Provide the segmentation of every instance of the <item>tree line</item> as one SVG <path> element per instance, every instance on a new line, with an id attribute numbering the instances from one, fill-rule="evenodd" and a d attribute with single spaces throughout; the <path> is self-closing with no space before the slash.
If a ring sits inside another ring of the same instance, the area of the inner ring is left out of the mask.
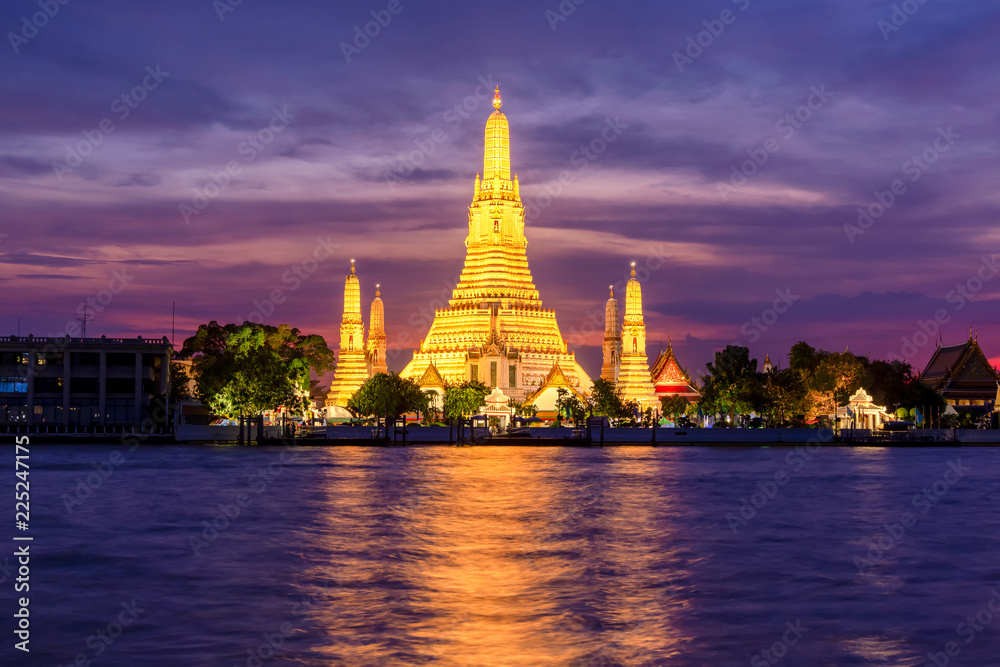
<path id="1" fill-rule="evenodd" d="M 732 425 L 740 416 L 759 415 L 764 425 L 777 427 L 796 425 L 835 413 L 837 407 L 846 405 L 849 397 L 862 387 L 872 396 L 873 402 L 891 412 L 901 409 L 926 411 L 925 418 L 932 414 L 939 415 L 945 409 L 945 402 L 938 393 L 920 381 L 910 364 L 900 361 L 870 360 L 847 351 L 837 352 L 818 350 L 801 341 L 791 347 L 786 368 L 762 372 L 757 371 L 757 362 L 745 347 L 730 345 L 715 354 L 713 361 L 708 363 L 698 408 L 704 414 L 719 415 Z"/>

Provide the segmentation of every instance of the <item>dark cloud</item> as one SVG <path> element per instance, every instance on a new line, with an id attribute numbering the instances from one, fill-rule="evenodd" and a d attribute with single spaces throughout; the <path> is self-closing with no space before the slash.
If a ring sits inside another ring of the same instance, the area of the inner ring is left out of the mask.
<path id="1" fill-rule="evenodd" d="M 1000 143 L 1000 59 L 994 40 L 1000 11 L 993 2 L 927 3 L 886 39 L 877 26 L 893 6 L 866 0 L 692 3 L 584 3 L 556 24 L 545 14 L 560 3 L 513 0 L 502 8 L 474 3 L 403 3 L 403 10 L 347 63 L 342 50 L 375 7 L 310 0 L 282 6 L 243 2 L 221 22 L 210 1 L 182 0 L 166 4 L 69 3 L 19 52 L 0 60 L 0 158 L 0 261 L 11 266 L 74 270 L 76 281 L 52 274 L 4 274 L 7 307 L 41 330 L 61 328 L 63 318 L 117 266 L 135 267 L 136 279 L 93 326 L 105 333 L 162 335 L 173 300 L 188 331 L 207 319 L 240 320 L 322 236 L 341 245 L 274 315 L 336 341 L 345 258 L 357 254 L 365 287 L 382 282 L 389 329 L 421 338 L 420 316 L 461 269 L 467 209 L 476 173 L 482 170 L 483 127 L 494 82 L 499 82 L 511 128 L 512 161 L 525 201 L 533 201 L 566 169 L 574 180 L 527 224 L 529 262 L 546 306 L 557 308 L 560 325 L 592 373 L 600 362 L 600 335 L 581 332 L 630 258 L 653 244 L 672 244 L 673 254 L 644 282 L 652 355 L 659 341 L 672 338 L 681 362 L 700 371 L 715 349 L 740 338 L 742 325 L 765 310 L 775 290 L 791 288 L 802 300 L 750 346 L 756 356 L 780 356 L 798 339 L 885 356 L 929 313 L 950 307 L 944 295 L 971 276 L 997 245 L 996 157 Z M 832 94 L 727 200 L 717 191 L 810 96 L 815 85 Z M 975 303 L 949 313 L 946 338 L 981 325 L 984 339 L 1000 334 L 991 314 L 1000 286 L 989 282 Z M 899 177 L 907 190 L 852 243 L 846 230 Z M 104 117 L 116 125 L 61 182 L 50 166 L 90 137 Z M 950 125 L 962 136 L 913 181 L 902 170 Z M 583 172 L 572 161 L 574 153 L 600 136 L 609 117 L 628 126 Z M 679 72 L 674 59 L 727 8 L 735 19 Z M 141 84 L 149 65 L 170 74 L 122 119 L 111 104 Z M 17 26 L 38 4 L 23 0 L 0 6 L 0 25 Z M 226 181 L 186 225 L 179 208 L 212 187 L 213 179 Z M 295 117 L 271 137 L 264 129 L 286 104 Z M 385 182 L 416 150 L 422 152 L 401 184 Z M 263 143 L 250 154 L 244 146 L 250 136 Z M 234 160 L 240 173 L 223 174 Z"/>

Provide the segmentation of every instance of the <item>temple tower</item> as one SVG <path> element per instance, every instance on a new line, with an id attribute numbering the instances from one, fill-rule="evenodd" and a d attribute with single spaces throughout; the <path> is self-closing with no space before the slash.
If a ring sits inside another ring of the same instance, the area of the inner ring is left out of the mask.
<path id="1" fill-rule="evenodd" d="M 384 307 L 380 295 L 380 285 L 376 284 L 376 296 L 371 304 L 367 350 L 367 364 L 370 377 L 378 373 L 388 373 L 386 358 L 386 338 L 384 320 Z"/>
<path id="2" fill-rule="evenodd" d="M 360 287 L 353 259 L 352 258 L 350 273 L 346 278 L 344 292 L 344 307 L 341 326 L 340 346 L 336 371 L 325 402 L 327 406 L 335 405 L 344 407 L 356 391 L 369 377 L 364 344 L 364 328 L 361 311 L 360 298 Z"/>
<path id="3" fill-rule="evenodd" d="M 626 287 L 626 309 L 623 330 L 623 349 L 618 379 L 618 383 L 624 399 L 637 401 L 643 409 L 653 403 L 655 390 L 652 382 L 646 351 L 646 338 L 642 307 L 641 285 L 635 276 L 635 264 L 633 261 L 630 279 Z"/>
<path id="4" fill-rule="evenodd" d="M 508 121 L 501 109 L 502 101 L 497 87 L 493 104 L 495 110 L 486 121 L 482 179 L 477 173 L 468 215 L 467 252 L 462 273 L 446 308 L 436 310 L 430 329 L 401 375 L 418 381 L 431 365 L 448 383 L 460 383 L 474 379 L 501 390 L 509 397 L 520 400 L 541 385 L 553 367 L 558 364 L 570 384 L 583 392 L 589 392 L 592 382 L 561 335 L 553 310 L 544 308 L 534 284 L 526 256 L 525 215 L 516 174 L 511 178 L 510 137 Z"/>
<path id="5" fill-rule="evenodd" d="M 614 385 L 617 381 L 622 351 L 622 339 L 618 305 L 613 293 L 613 286 L 609 286 L 610 296 L 606 304 L 605 317 L 605 329 L 603 351 L 603 363 L 601 377 Z"/>

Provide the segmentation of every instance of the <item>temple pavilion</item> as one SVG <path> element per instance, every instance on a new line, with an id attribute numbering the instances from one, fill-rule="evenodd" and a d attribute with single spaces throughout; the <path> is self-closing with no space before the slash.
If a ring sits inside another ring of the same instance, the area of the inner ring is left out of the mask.
<path id="1" fill-rule="evenodd" d="M 998 395 L 998 387 L 1000 376 L 978 344 L 978 337 L 970 333 L 969 339 L 961 344 L 948 346 L 939 345 L 920 376 L 920 381 L 938 392 L 948 405 L 955 406 L 989 406 Z"/>
<path id="2" fill-rule="evenodd" d="M 697 403 L 700 399 L 700 393 L 695 387 L 694 383 L 686 371 L 679 365 L 672 348 L 672 343 L 668 341 L 667 349 L 661 351 L 651 370 L 651 379 L 653 383 L 655 394 L 658 399 L 667 396 L 678 395 L 687 400 L 689 404 Z"/>

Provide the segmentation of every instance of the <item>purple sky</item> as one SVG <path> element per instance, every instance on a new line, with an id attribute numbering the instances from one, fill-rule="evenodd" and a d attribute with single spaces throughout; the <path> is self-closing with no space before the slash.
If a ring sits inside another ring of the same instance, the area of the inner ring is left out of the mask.
<path id="1" fill-rule="evenodd" d="M 172 300 L 177 302 L 177 342 L 206 320 L 243 321 L 277 290 L 284 290 L 267 323 L 287 322 L 337 345 L 344 274 L 355 257 L 366 304 L 381 282 L 390 345 L 411 349 L 427 330 L 427 310 L 461 270 L 473 178 L 482 168 L 482 131 L 490 109 L 485 83 L 499 82 L 511 128 L 512 160 L 525 202 L 537 202 L 565 170 L 570 183 L 527 223 L 529 262 L 546 307 L 555 307 L 561 329 L 591 374 L 598 375 L 606 285 L 624 279 L 630 259 L 655 269 L 642 277 L 650 355 L 670 337 L 681 362 L 698 375 L 714 351 L 733 341 L 782 361 L 795 341 L 882 358 L 895 353 L 922 367 L 935 345 L 919 332 L 939 315 L 945 343 L 961 342 L 976 327 L 987 355 L 1000 362 L 1000 280 L 991 264 L 1000 244 L 997 146 L 1000 133 L 1000 9 L 995 2 L 959 0 L 907 4 L 914 14 L 895 13 L 891 1 L 662 3 L 588 0 L 564 18 L 557 2 L 268 3 L 248 0 L 220 16 L 225 0 L 126 3 L 73 0 L 45 18 L 36 1 L 11 0 L 0 7 L 0 204 L 0 332 L 45 335 L 63 332 L 89 297 L 99 301 L 87 335 L 169 336 Z M 858 228 L 858 206 L 869 208 L 896 178 L 898 195 L 882 216 Z M 576 151 L 600 138 L 608 118 L 622 133 L 591 161 Z M 208 201 L 195 198 L 232 161 L 239 172 Z M 392 21 L 354 50 L 355 29 L 373 20 L 372 11 Z M 781 313 L 769 312 L 779 292 L 792 295 Z M 410 357 L 404 350 L 389 362 L 398 371 Z M 733 169 L 754 173 L 734 187 Z M 66 153 L 80 144 L 81 162 Z"/>

